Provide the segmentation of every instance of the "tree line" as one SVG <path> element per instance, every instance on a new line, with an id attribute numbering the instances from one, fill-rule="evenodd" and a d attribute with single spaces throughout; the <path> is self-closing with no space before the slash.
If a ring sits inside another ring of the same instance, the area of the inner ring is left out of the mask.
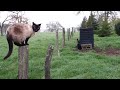
<path id="1" fill-rule="evenodd" d="M 110 36 L 111 35 L 115 33 L 118 35 L 119 35 L 120 35 L 120 18 L 117 17 L 117 13 L 120 13 L 116 11 L 98 11 L 100 12 L 96 11 L 91 11 L 90 15 L 88 19 L 85 17 L 84 17 L 80 27 L 83 28 L 93 28 L 95 34 L 96 34 L 100 37 Z M 119 31 L 119 34 L 118 33 Z"/>
<path id="2" fill-rule="evenodd" d="M 88 19 L 85 17 L 84 17 L 82 22 L 80 26 L 77 27 L 73 27 L 79 30 L 80 27 L 83 28 L 90 28 L 92 27 L 94 31 L 94 33 L 101 37 L 109 36 L 115 33 L 119 35 L 120 35 L 120 18 L 117 17 L 117 13 L 120 11 L 90 11 L 90 15 Z M 0 22 L 0 31 L 2 36 L 4 35 L 7 28 L 7 27 L 13 23 L 28 23 L 29 21 L 29 19 L 23 15 L 25 15 L 25 12 L 23 11 L 8 11 L 9 13 L 4 20 Z M 46 29 L 45 31 L 49 32 L 53 32 L 57 30 L 62 31 L 62 28 L 65 28 L 60 24 L 61 23 L 57 21 L 55 22 L 50 22 L 46 24 Z M 79 11 L 78 13 L 79 15 L 81 11 Z M 1 11 L 0 14 L 3 12 L 5 11 Z M 7 21 L 7 25 L 6 23 Z"/>

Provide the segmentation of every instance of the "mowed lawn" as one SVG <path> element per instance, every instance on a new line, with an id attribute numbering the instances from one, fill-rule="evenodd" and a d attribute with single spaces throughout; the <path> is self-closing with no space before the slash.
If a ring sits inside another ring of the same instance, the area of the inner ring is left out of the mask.
<path id="1" fill-rule="evenodd" d="M 76 39 L 79 38 L 79 32 L 74 33 L 74 35 L 68 42 L 66 34 L 66 44 L 64 48 L 62 48 L 62 33 L 59 33 L 59 48 L 60 56 L 57 56 L 56 47 L 55 48 L 56 40 L 56 36 L 54 32 L 53 33 L 43 32 L 39 32 L 41 33 L 36 33 L 36 35 L 32 37 L 29 41 L 29 79 L 44 79 L 45 77 L 44 65 L 47 49 L 49 44 L 51 44 L 54 46 L 54 50 L 51 63 L 51 78 L 54 79 L 120 79 L 120 55 L 114 56 L 116 55 L 108 55 L 101 53 L 96 53 L 95 50 L 85 51 L 87 52 L 82 52 L 76 49 L 75 47 L 77 43 Z M 18 71 L 18 47 L 14 45 L 13 53 L 12 54 L 8 59 L 4 61 L 3 58 L 7 53 L 8 51 L 8 45 L 5 36 L 0 36 L 0 79 L 17 79 Z M 120 49 L 120 37 L 116 35 L 113 35 L 109 37 L 101 37 L 101 38 L 96 35 L 94 35 L 94 40 L 95 48 L 98 48 L 104 50 L 110 48 Z"/>

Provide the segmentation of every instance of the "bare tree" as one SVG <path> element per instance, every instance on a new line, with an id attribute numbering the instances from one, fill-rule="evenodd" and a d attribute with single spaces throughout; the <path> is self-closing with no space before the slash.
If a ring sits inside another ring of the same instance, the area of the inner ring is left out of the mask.
<path id="1" fill-rule="evenodd" d="M 28 23 L 28 18 L 24 17 L 25 12 L 23 11 L 10 11 L 11 15 L 10 14 L 11 19 L 9 23 L 11 24 L 12 23 Z"/>
<path id="2" fill-rule="evenodd" d="M 5 22 L 8 22 L 8 24 L 17 23 L 28 23 L 28 18 L 24 17 L 25 12 L 21 11 L 7 11 L 9 12 L 9 16 L 8 14 L 7 16 L 0 24 L 1 36 L 3 36 L 3 29 Z M 2 13 L 1 11 L 0 13 Z M 5 31 L 4 30 L 4 32 L 5 32 Z"/>
<path id="3" fill-rule="evenodd" d="M 8 15 L 0 24 L 1 36 L 3 36 L 3 31 L 4 23 L 10 20 L 11 20 L 10 15 Z"/>
<path id="4" fill-rule="evenodd" d="M 50 22 L 47 24 L 46 25 L 47 30 L 51 32 L 58 30 L 62 30 L 63 28 L 63 27 L 60 23 L 56 21 L 57 22 Z"/>

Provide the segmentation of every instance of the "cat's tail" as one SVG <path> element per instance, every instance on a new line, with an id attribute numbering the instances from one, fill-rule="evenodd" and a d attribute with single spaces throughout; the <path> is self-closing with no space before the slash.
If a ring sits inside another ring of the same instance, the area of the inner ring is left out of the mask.
<path id="1" fill-rule="evenodd" d="M 12 38 L 7 36 L 7 41 L 9 46 L 9 50 L 7 54 L 4 58 L 4 60 L 8 58 L 8 56 L 9 58 L 12 53 L 13 49 L 13 45 Z"/>

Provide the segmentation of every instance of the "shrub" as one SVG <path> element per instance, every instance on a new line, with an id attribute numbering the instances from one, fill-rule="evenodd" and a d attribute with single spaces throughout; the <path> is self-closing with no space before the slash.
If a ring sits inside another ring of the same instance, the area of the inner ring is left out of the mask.
<path id="1" fill-rule="evenodd" d="M 99 27 L 98 36 L 101 37 L 110 36 L 111 34 L 111 30 L 110 25 L 107 21 L 103 21 L 101 25 Z"/>
<path id="2" fill-rule="evenodd" d="M 120 23 L 119 21 L 116 25 L 115 23 L 115 32 L 119 37 L 120 35 Z"/>

